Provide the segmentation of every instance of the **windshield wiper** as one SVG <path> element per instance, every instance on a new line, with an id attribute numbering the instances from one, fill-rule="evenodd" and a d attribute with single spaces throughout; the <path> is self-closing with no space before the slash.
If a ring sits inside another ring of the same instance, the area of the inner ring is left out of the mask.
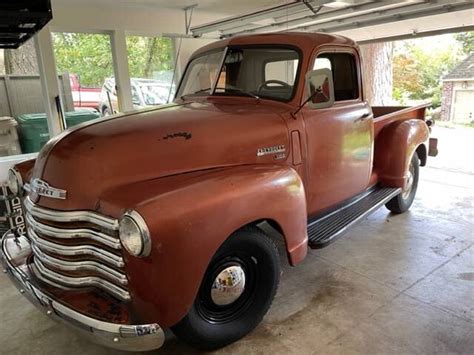
<path id="1" fill-rule="evenodd" d="M 212 89 L 210 86 L 209 88 L 201 89 L 195 92 L 187 94 L 181 96 L 180 99 L 183 99 L 188 96 L 193 95 L 194 95 L 205 92 L 205 91 L 209 91 L 209 93 Z"/>
<path id="2" fill-rule="evenodd" d="M 243 94 L 248 95 L 246 96 L 252 97 L 259 100 L 260 98 L 259 96 L 243 89 L 236 87 L 231 86 L 233 87 L 219 88 L 215 88 L 218 89 L 222 89 L 228 91 L 236 91 Z"/>

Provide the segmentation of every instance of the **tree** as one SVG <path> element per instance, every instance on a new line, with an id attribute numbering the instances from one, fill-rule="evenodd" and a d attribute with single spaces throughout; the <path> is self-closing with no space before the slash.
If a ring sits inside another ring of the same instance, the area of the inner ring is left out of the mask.
<path id="1" fill-rule="evenodd" d="M 78 75 L 82 86 L 100 87 L 106 78 L 114 76 L 110 39 L 109 35 L 76 33 L 53 33 L 53 43 L 58 73 L 66 71 Z M 156 72 L 173 68 L 171 40 L 169 38 L 155 37 L 128 36 L 126 39 L 127 47 L 130 77 L 152 78 Z"/>
<path id="2" fill-rule="evenodd" d="M 66 71 L 78 75 L 82 86 L 97 87 L 102 85 L 105 78 L 113 76 L 113 66 L 110 41 L 109 36 L 100 34 L 70 33 L 53 33 L 53 44 L 58 74 Z"/>
<path id="3" fill-rule="evenodd" d="M 361 47 L 363 70 L 363 83 L 365 95 L 368 102 L 372 105 L 387 105 L 391 104 L 392 98 L 392 42 L 384 42 L 382 43 L 375 43 L 363 45 Z"/>
<path id="4" fill-rule="evenodd" d="M 4 60 L 5 74 L 38 75 L 38 69 L 36 55 L 33 40 L 29 40 L 17 49 L 6 49 L 4 52 Z"/>
<path id="5" fill-rule="evenodd" d="M 450 47 L 438 51 L 426 52 L 410 41 L 404 41 L 397 46 L 394 57 L 394 80 L 393 97 L 403 104 L 406 99 L 419 100 L 431 100 L 433 108 L 441 105 L 441 78 L 445 75 L 456 65 L 460 58 L 455 49 Z"/>
<path id="6" fill-rule="evenodd" d="M 474 31 L 470 31 L 472 32 L 462 32 L 455 35 L 455 39 L 461 43 L 463 52 L 468 55 L 474 52 Z"/>
<path id="7" fill-rule="evenodd" d="M 174 65 L 173 63 L 172 46 L 170 38 L 158 37 L 127 36 L 127 45 L 130 77 L 138 77 L 153 78 L 155 72 L 172 70 Z"/>

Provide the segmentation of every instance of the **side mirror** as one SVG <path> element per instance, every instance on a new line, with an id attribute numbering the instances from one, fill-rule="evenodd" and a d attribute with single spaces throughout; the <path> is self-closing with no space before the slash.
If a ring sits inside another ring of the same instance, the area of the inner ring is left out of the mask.
<path id="1" fill-rule="evenodd" d="M 333 82 L 332 73 L 330 69 L 324 68 L 310 71 L 306 74 L 305 79 L 307 88 L 307 92 L 309 93 L 308 103 L 310 108 L 326 108 L 331 107 L 334 103 L 335 99 L 334 94 L 334 86 Z"/>

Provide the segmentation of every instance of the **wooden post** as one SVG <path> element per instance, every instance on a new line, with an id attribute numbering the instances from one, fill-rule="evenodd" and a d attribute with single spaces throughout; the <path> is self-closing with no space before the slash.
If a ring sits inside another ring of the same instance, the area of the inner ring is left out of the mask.
<path id="1" fill-rule="evenodd" d="M 74 111 L 74 105 L 70 81 L 69 73 L 66 71 L 60 76 L 61 83 L 62 95 L 61 94 L 62 101 L 65 111 L 65 112 Z"/>
<path id="2" fill-rule="evenodd" d="M 35 48 L 38 61 L 38 66 L 41 82 L 42 90 L 50 137 L 54 137 L 63 131 L 65 128 L 58 110 L 56 103 L 56 97 L 60 97 L 60 93 L 58 79 L 55 62 L 54 53 L 51 36 L 51 33 L 48 26 L 46 26 L 35 35 Z"/>
<path id="3" fill-rule="evenodd" d="M 128 63 L 128 55 L 126 45 L 125 31 L 121 30 L 114 30 L 111 35 L 111 45 L 114 68 L 115 83 L 117 88 L 117 96 L 119 108 L 119 112 L 123 112 L 133 110 L 132 93 Z"/>

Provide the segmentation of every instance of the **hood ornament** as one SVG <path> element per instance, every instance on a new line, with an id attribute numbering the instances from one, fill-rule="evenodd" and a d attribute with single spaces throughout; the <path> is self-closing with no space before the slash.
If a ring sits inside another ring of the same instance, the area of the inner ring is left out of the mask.
<path id="1" fill-rule="evenodd" d="M 31 181 L 30 185 L 25 185 L 25 189 L 29 192 L 29 196 L 32 201 L 35 202 L 38 200 L 39 196 L 42 196 L 57 199 L 66 199 L 67 191 L 59 188 L 52 187 L 46 182 L 40 179 L 36 178 Z"/>

